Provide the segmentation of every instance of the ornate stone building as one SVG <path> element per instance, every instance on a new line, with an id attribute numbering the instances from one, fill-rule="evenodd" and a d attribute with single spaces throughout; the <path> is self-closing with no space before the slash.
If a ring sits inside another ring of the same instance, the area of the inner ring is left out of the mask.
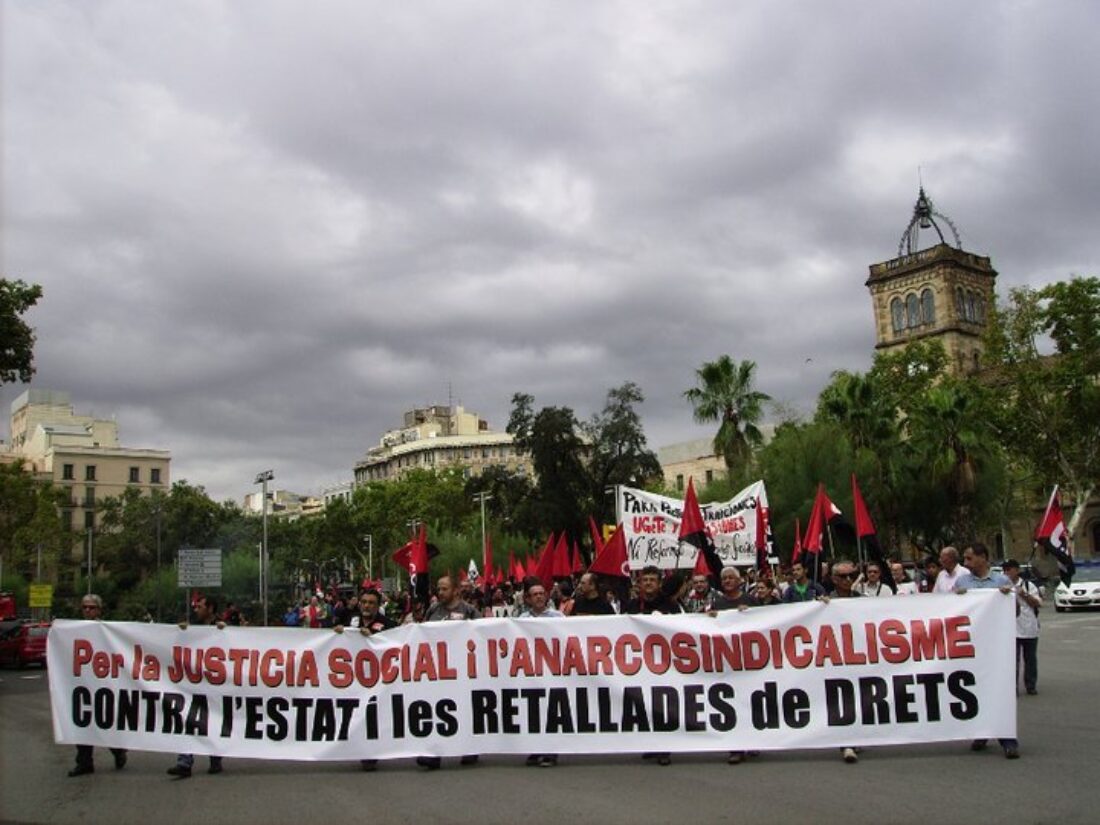
<path id="1" fill-rule="evenodd" d="M 871 294 L 874 312 L 877 351 L 900 350 L 910 343 L 930 338 L 941 339 L 950 360 L 950 368 L 960 375 L 981 369 L 981 337 L 985 328 L 987 310 L 993 303 L 996 274 L 989 259 L 963 250 L 957 230 L 951 220 L 937 211 L 921 187 L 911 220 L 900 241 L 897 258 L 871 265 L 866 284 Z M 919 249 L 920 231 L 933 229 L 940 242 L 924 250 Z M 954 241 L 954 247 L 947 242 L 941 223 L 949 229 Z"/>

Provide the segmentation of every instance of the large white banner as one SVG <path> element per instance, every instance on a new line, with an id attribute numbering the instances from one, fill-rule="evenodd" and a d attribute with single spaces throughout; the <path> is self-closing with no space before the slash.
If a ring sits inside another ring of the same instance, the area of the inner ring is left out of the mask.
<path id="1" fill-rule="evenodd" d="M 684 502 L 679 500 L 624 486 L 618 488 L 618 513 L 623 525 L 630 568 L 636 570 L 651 564 L 663 569 L 693 568 L 698 550 L 688 545 L 681 545 L 678 539 Z M 725 565 L 756 565 L 757 504 L 767 509 L 768 503 L 763 480 L 750 484 L 729 501 L 699 505 L 703 518 L 720 558 Z"/>
<path id="2" fill-rule="evenodd" d="M 483 620 L 412 625 L 372 636 L 316 630 L 189 627 L 131 623 L 56 621 L 50 631 L 48 655 L 52 715 L 56 741 L 157 751 L 279 759 L 340 760 L 476 753 L 543 753 L 752 750 L 872 745 L 1015 736 L 1015 602 L 997 591 L 903 599 L 856 599 L 777 606 L 707 615 Z"/>

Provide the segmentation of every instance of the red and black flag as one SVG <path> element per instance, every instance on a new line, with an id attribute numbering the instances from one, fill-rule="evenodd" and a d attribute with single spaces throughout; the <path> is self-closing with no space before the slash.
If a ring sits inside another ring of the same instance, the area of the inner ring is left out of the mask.
<path id="1" fill-rule="evenodd" d="M 897 585 L 892 576 L 878 540 L 875 528 L 857 483 L 855 473 L 851 477 L 852 482 L 853 504 L 855 512 L 855 528 L 857 537 L 866 553 L 866 559 L 878 565 L 881 572 L 880 581 L 888 586 L 896 595 Z"/>
<path id="2" fill-rule="evenodd" d="M 686 543 L 697 548 L 698 553 L 704 554 L 708 574 L 712 577 L 715 583 L 719 582 L 723 565 L 717 554 L 713 541 L 706 527 L 693 485 L 693 480 L 689 477 L 688 488 L 685 497 L 681 519 L 679 538 L 681 544 Z"/>
<path id="3" fill-rule="evenodd" d="M 1053 555 L 1057 562 L 1061 580 L 1068 587 L 1071 583 L 1076 570 L 1074 560 L 1069 545 L 1069 536 L 1066 529 L 1058 495 L 1058 487 L 1055 486 L 1043 517 L 1034 538 L 1045 550 Z"/>

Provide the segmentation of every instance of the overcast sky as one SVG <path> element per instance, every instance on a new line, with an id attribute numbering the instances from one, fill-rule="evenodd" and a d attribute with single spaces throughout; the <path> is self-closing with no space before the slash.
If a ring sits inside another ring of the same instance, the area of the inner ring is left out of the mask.
<path id="1" fill-rule="evenodd" d="M 707 435 L 682 397 L 700 363 L 725 353 L 759 363 L 759 389 L 806 411 L 834 369 L 866 369 L 875 343 L 866 267 L 894 257 L 916 200 L 919 167 L 929 196 L 960 228 L 964 249 L 992 257 L 1000 290 L 1098 272 L 1100 212 L 1100 2 L 948 2 L 371 2 L 2 0 L 2 272 L 44 286 L 44 298 L 28 316 L 38 335 L 35 387 L 70 391 L 78 412 L 117 417 L 124 445 L 172 450 L 172 477 L 203 485 L 218 499 L 247 494 L 257 471 L 274 468 L 278 487 L 309 493 L 351 477 L 354 463 L 412 406 L 456 400 L 503 430 L 513 392 L 532 392 L 538 405 L 569 405 L 584 419 L 602 406 L 608 388 L 633 379 L 647 395 L 642 412 L 651 447 Z M 22 386 L 0 389 L 4 417 Z"/>

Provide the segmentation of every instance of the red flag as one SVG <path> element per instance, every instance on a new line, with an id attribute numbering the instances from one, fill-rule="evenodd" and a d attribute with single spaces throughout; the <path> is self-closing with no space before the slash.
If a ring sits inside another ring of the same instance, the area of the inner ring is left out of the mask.
<path id="1" fill-rule="evenodd" d="M 1066 528 L 1058 494 L 1058 487 L 1055 486 L 1041 522 L 1036 531 L 1035 540 L 1054 556 L 1057 562 L 1061 581 L 1069 588 L 1077 568 L 1069 546 L 1069 536 Z"/>
<path id="2" fill-rule="evenodd" d="M 460 567 L 458 574 L 458 579 L 460 583 L 466 582 L 469 577 L 466 569 Z"/>
<path id="3" fill-rule="evenodd" d="M 483 550 L 483 555 L 482 574 L 487 583 L 491 585 L 494 581 L 493 555 L 492 548 L 491 535 L 487 533 L 485 537 L 485 542 Z"/>
<path id="4" fill-rule="evenodd" d="M 507 576 L 513 580 L 517 581 L 522 579 L 522 575 L 517 576 L 517 563 L 514 552 L 513 550 L 509 550 Z"/>
<path id="5" fill-rule="evenodd" d="M 599 555 L 603 549 L 604 543 L 597 525 L 593 517 L 589 515 L 589 524 L 592 541 L 593 559 Z"/>
<path id="6" fill-rule="evenodd" d="M 710 570 L 707 563 L 705 554 L 701 551 L 699 551 L 696 556 L 696 561 L 692 573 L 693 576 L 697 575 L 708 576 L 710 575 Z"/>
<path id="7" fill-rule="evenodd" d="M 552 587 L 554 575 L 554 564 L 556 555 L 554 542 L 554 535 L 551 534 L 538 559 L 536 565 L 533 575 L 539 579 L 548 591 Z M 532 573 L 529 568 L 529 575 Z"/>
<path id="8" fill-rule="evenodd" d="M 875 528 L 857 483 L 855 473 L 851 477 L 852 481 L 853 503 L 855 514 L 855 524 L 857 537 L 863 538 L 863 537 L 876 534 Z"/>
<path id="9" fill-rule="evenodd" d="M 866 551 L 866 558 L 880 567 L 882 583 L 889 587 L 893 593 L 897 593 L 897 585 L 892 576 L 888 574 L 890 569 L 885 558 L 874 526 L 856 480 L 856 476 L 852 473 L 853 506 L 855 511 L 856 533 Z"/>
<path id="10" fill-rule="evenodd" d="M 679 542 L 689 544 L 697 548 L 697 555 L 703 555 L 708 574 L 714 577 L 717 582 L 720 578 L 722 565 L 706 527 L 693 485 L 693 479 L 689 478 L 688 487 L 685 497 L 681 518 L 679 537 Z"/>
<path id="11" fill-rule="evenodd" d="M 413 547 L 417 540 L 413 539 L 395 551 L 392 557 L 394 562 L 407 571 L 411 573 L 410 567 Z"/>
<path id="12" fill-rule="evenodd" d="M 800 530 L 800 523 L 798 518 L 796 516 L 795 523 L 795 540 L 792 555 L 792 564 L 798 563 L 802 552 L 802 542 Z"/>
<path id="13" fill-rule="evenodd" d="M 575 539 L 572 548 L 572 555 L 571 574 L 583 572 L 584 568 L 582 563 L 579 548 Z"/>
<path id="14" fill-rule="evenodd" d="M 620 523 L 611 537 L 589 567 L 588 572 L 629 579 L 630 575 L 624 531 Z"/>
<path id="15" fill-rule="evenodd" d="M 810 518 L 808 522 L 803 549 L 806 553 L 820 554 L 822 550 L 822 543 L 823 535 L 828 519 L 827 513 L 828 499 L 825 493 L 823 484 L 820 484 L 812 506 Z"/>
<path id="16" fill-rule="evenodd" d="M 560 536 L 556 547 L 552 555 L 551 571 L 554 578 L 568 578 L 571 574 L 572 563 L 571 562 L 569 546 L 567 536 L 564 530 Z"/>

